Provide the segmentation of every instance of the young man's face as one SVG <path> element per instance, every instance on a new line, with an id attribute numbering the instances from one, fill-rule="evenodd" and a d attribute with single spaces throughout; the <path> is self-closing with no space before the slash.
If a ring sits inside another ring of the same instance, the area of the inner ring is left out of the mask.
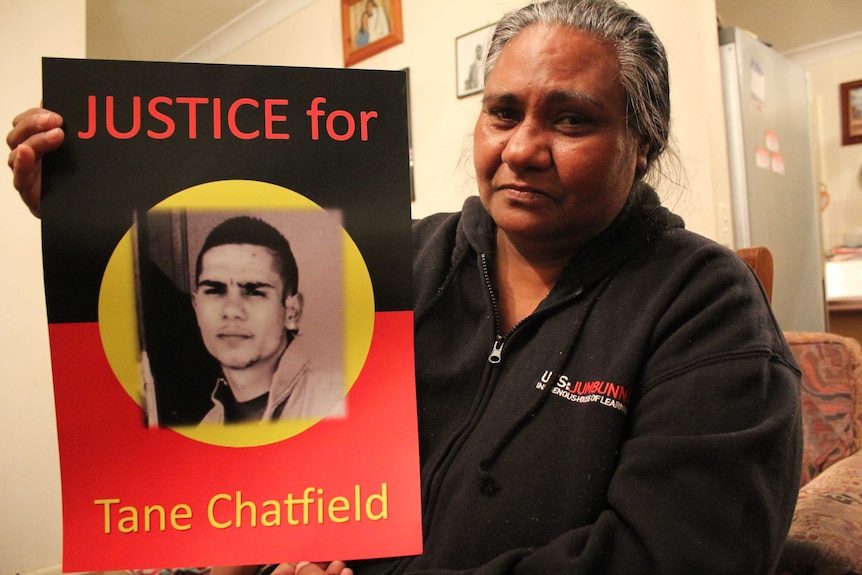
<path id="1" fill-rule="evenodd" d="M 212 248 L 203 254 L 199 280 L 193 296 L 193 303 L 202 337 L 206 348 L 226 369 L 239 370 L 265 365 L 274 368 L 287 344 L 285 331 L 286 311 L 283 299 L 283 282 L 277 270 L 277 260 L 272 251 L 265 247 L 248 244 L 228 244 Z"/>

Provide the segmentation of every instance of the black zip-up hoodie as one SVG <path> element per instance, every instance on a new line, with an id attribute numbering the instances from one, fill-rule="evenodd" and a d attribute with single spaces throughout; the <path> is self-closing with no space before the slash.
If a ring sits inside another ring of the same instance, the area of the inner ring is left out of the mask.
<path id="1" fill-rule="evenodd" d="M 414 224 L 415 334 L 425 551 L 418 557 L 355 566 L 358 572 L 517 574 L 772 574 L 790 523 L 798 488 L 801 451 L 799 373 L 755 275 L 733 252 L 684 229 L 682 220 L 662 207 L 652 189 L 638 183 L 617 220 L 577 253 L 545 301 L 507 334 L 499 333 L 493 281 L 495 226 L 475 196 L 468 199 L 460 213 L 435 215 Z"/>

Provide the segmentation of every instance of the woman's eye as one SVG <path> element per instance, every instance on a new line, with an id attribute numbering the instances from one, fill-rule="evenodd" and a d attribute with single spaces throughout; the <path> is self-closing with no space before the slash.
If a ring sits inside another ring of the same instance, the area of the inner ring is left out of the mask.
<path id="1" fill-rule="evenodd" d="M 496 109 L 492 109 L 490 113 L 492 116 L 502 121 L 508 121 L 506 122 L 517 121 L 519 118 L 519 114 L 516 110 L 507 108 L 500 108 Z"/>
<path id="2" fill-rule="evenodd" d="M 583 116 L 574 114 L 561 115 L 557 120 L 557 124 L 564 125 L 574 126 L 578 126 L 586 123 L 588 121 Z"/>

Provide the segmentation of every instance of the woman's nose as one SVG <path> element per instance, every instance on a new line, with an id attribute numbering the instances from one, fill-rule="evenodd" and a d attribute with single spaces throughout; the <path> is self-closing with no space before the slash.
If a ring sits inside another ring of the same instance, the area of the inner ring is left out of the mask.
<path id="1" fill-rule="evenodd" d="M 529 121 L 524 121 L 511 130 L 504 146 L 501 157 L 502 161 L 510 167 L 515 172 L 531 169 L 546 169 L 552 165 L 552 154 L 549 140 L 550 136 L 542 127 L 535 122 Z"/>

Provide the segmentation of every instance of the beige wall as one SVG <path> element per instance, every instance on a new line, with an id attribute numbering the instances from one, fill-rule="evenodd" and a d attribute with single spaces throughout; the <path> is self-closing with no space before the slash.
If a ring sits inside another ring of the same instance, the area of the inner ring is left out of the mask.
<path id="1" fill-rule="evenodd" d="M 829 205 L 822 214 L 823 247 L 827 250 L 843 244 L 843 235 L 854 228 L 862 228 L 862 144 L 843 146 L 841 142 L 841 118 L 839 104 L 839 87 L 841 83 L 862 79 L 862 50 L 804 65 L 809 74 L 812 114 L 812 121 L 815 131 L 815 165 L 818 181 L 823 183 L 831 198 Z"/>
<path id="2" fill-rule="evenodd" d="M 0 478 L 0 575 L 7 575 L 45 569 L 59 573 L 60 553 L 60 496 L 58 460 L 40 251 L 40 223 L 27 212 L 11 184 L 6 171 L 0 179 L 0 246 L 0 299 L 3 315 L 0 334 Z M 0 11 L 0 73 L 5 88 L 0 91 L 0 112 L 4 138 L 11 119 L 16 113 L 38 104 L 41 91 L 40 56 L 83 56 L 85 35 L 85 0 L 34 0 L 27 2 L 3 2 Z"/>
<path id="3" fill-rule="evenodd" d="M 474 189 L 469 152 L 472 128 L 479 106 L 479 95 L 458 99 L 455 94 L 454 38 L 495 21 L 507 10 L 522 5 L 521 0 L 440 0 L 433 2 L 402 0 L 405 42 L 355 66 L 361 68 L 410 69 L 415 188 L 414 218 L 440 211 L 455 211 Z M 714 5 L 712 0 L 634 0 L 629 5 L 647 15 L 668 47 L 671 64 L 674 133 L 685 170 L 683 191 L 671 184 L 662 189 L 666 202 L 685 217 L 691 229 L 729 244 L 729 238 L 717 238 L 716 203 L 730 203 Z M 222 62 L 335 67 L 343 66 L 339 26 L 321 26 L 320 22 L 339 22 L 339 3 L 318 1 L 222 58 Z"/>

